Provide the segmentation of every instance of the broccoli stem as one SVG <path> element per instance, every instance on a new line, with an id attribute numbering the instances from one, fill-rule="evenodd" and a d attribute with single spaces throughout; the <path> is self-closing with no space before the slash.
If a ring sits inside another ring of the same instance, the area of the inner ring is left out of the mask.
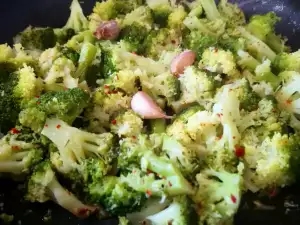
<path id="1" fill-rule="evenodd" d="M 263 60 L 266 57 L 272 61 L 275 59 L 276 55 L 276 54 L 269 46 L 259 39 L 250 33 L 244 28 L 242 27 L 238 27 L 237 29 L 240 33 L 242 37 L 246 38 L 248 40 L 248 44 L 247 48 L 251 51 L 256 54 L 256 55 L 259 60 Z"/>
<path id="2" fill-rule="evenodd" d="M 84 81 L 85 79 L 86 73 L 88 69 L 95 57 L 97 52 L 97 49 L 93 44 L 89 43 L 84 43 L 82 47 L 80 55 L 78 68 L 74 76 L 76 78 L 80 78 L 80 81 Z"/>
<path id="3" fill-rule="evenodd" d="M 56 178 L 53 178 L 51 182 L 49 183 L 47 187 L 51 197 L 53 201 L 60 205 L 62 207 L 74 214 L 75 216 L 83 218 L 88 217 L 89 215 L 97 210 L 97 208 L 93 206 L 90 206 L 86 205 L 76 198 L 73 194 L 69 192 L 64 188 L 60 185 Z"/>
<path id="4" fill-rule="evenodd" d="M 64 28 L 68 29 L 72 29 L 76 31 L 77 32 L 79 32 L 88 28 L 88 21 L 86 17 L 85 17 L 81 7 L 78 1 L 79 0 L 73 0 L 71 5 L 70 7 L 71 13 L 69 18 Z"/>
<path id="5" fill-rule="evenodd" d="M 4 162 L 0 162 L 0 173 L 6 173 L 21 174 L 25 168 L 25 163 L 22 161 L 8 161 Z"/>
<path id="6" fill-rule="evenodd" d="M 192 17 L 187 17 L 183 22 L 188 29 L 192 30 L 196 30 L 204 34 L 211 36 L 218 36 L 218 34 L 214 32 L 211 31 L 201 20 L 194 16 Z"/>
<path id="7" fill-rule="evenodd" d="M 268 34 L 266 42 L 275 52 L 279 54 L 280 53 L 284 52 L 289 49 L 285 46 L 285 42 L 284 40 L 280 38 L 281 37 L 273 33 L 269 33 L 271 34 Z"/>
<path id="8" fill-rule="evenodd" d="M 243 51 L 244 50 L 239 50 L 238 53 L 237 52 L 239 58 L 238 63 L 241 66 L 253 72 L 254 70 L 255 72 L 256 67 L 260 65 L 259 61 L 257 60 L 247 52 Z"/>
<path id="9" fill-rule="evenodd" d="M 155 120 L 150 120 L 150 124 L 152 133 L 164 133 L 166 129 L 166 120 L 164 119 L 153 119 Z"/>
<path id="10" fill-rule="evenodd" d="M 221 16 L 217 8 L 217 6 L 215 2 L 215 0 L 200 0 L 200 2 L 205 12 L 206 16 L 209 20 L 212 20 L 221 19 Z"/>

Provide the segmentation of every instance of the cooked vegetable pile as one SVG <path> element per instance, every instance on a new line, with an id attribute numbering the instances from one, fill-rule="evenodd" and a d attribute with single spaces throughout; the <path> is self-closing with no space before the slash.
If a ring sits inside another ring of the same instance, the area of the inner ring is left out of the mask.
<path id="1" fill-rule="evenodd" d="M 290 185 L 297 180 L 300 169 L 300 51 L 292 52 L 286 44 L 286 39 L 275 33 L 274 27 L 280 19 L 272 12 L 262 15 L 253 15 L 247 23 L 243 13 L 237 6 L 222 0 L 217 4 L 212 0 L 183 1 L 179 4 L 166 0 L 109 0 L 96 4 L 91 15 L 85 17 L 77 0 L 72 1 L 70 18 L 63 28 L 51 28 L 29 27 L 14 38 L 15 44 L 11 47 L 6 44 L 0 45 L 0 121 L 3 137 L 0 141 L 0 175 L 26 183 L 24 198 L 32 202 L 52 201 L 79 217 L 85 218 L 95 213 L 100 219 L 118 215 L 121 224 L 186 225 L 190 224 L 209 225 L 228 225 L 233 223 L 242 195 L 247 191 L 265 193 Z"/>

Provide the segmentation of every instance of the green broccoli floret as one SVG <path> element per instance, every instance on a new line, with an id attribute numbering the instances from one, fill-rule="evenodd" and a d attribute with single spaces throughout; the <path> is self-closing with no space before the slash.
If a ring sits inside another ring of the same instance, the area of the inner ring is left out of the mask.
<path id="1" fill-rule="evenodd" d="M 31 172 L 34 166 L 42 160 L 44 152 L 41 143 L 37 142 L 32 134 L 21 134 L 22 130 L 18 128 L 13 128 L 9 133 L 0 140 L 0 173 L 6 173 L 14 175 L 25 175 Z"/>
<path id="2" fill-rule="evenodd" d="M 236 78 L 240 76 L 240 72 L 238 71 L 234 56 L 231 51 L 225 51 L 225 50 L 212 47 L 210 47 L 203 52 L 201 62 L 200 60 L 199 67 L 213 72 L 215 72 L 225 74 L 233 78 Z"/>
<path id="3" fill-rule="evenodd" d="M 239 7 L 237 4 L 233 4 L 228 2 L 228 0 L 220 0 L 219 4 L 218 5 L 218 10 L 222 18 L 227 22 L 227 26 L 228 26 L 232 27 L 240 25 L 244 25 L 246 22 L 245 16 L 243 12 Z"/>
<path id="4" fill-rule="evenodd" d="M 281 72 L 286 70 L 287 71 L 295 71 L 300 72 L 300 50 L 292 53 L 282 53 L 278 55 L 277 56 L 274 61 L 273 64 L 274 68 L 278 71 Z"/>
<path id="5" fill-rule="evenodd" d="M 142 133 L 143 127 L 143 120 L 135 113 L 131 110 L 125 111 L 127 112 L 122 113 L 115 118 L 115 123 L 111 124 L 111 131 L 116 134 L 120 137 L 124 136 L 125 137 L 130 137 L 138 135 L 141 133 Z"/>
<path id="6" fill-rule="evenodd" d="M 26 127 L 29 127 L 35 131 L 38 132 L 43 128 L 45 121 L 48 116 L 55 116 L 65 121 L 66 122 L 71 123 L 80 115 L 84 108 L 88 105 L 89 99 L 89 94 L 79 88 L 75 88 L 64 91 L 52 92 L 48 92 L 29 101 L 24 107 L 19 116 L 19 120 L 22 125 Z"/>
<path id="7" fill-rule="evenodd" d="M 130 225 L 130 222 L 126 217 L 122 216 L 118 216 L 119 223 L 117 224 L 120 225 Z"/>
<path id="8" fill-rule="evenodd" d="M 152 15 L 155 23 L 161 25 L 159 26 L 164 27 L 166 26 L 168 22 L 168 18 L 171 13 L 173 9 L 169 1 L 167 0 L 146 0 L 146 3 L 152 11 Z"/>
<path id="9" fill-rule="evenodd" d="M 300 80 L 300 73 L 292 71 L 286 71 L 279 74 L 279 80 L 280 78 L 283 82 L 282 86 L 276 94 L 276 98 L 278 102 L 280 108 L 289 112 L 292 113 L 300 114 L 299 97 L 299 93 L 300 91 L 298 83 Z"/>
<path id="10" fill-rule="evenodd" d="M 149 31 L 142 25 L 141 25 L 137 22 L 133 22 L 133 23 L 129 25 L 125 25 L 122 29 L 120 33 L 120 37 L 122 40 L 122 42 L 124 42 L 130 51 L 139 54 L 143 53 L 144 49 L 143 50 L 143 45 L 145 38 L 147 38 Z"/>
<path id="11" fill-rule="evenodd" d="M 271 62 L 269 59 L 265 59 L 262 64 L 258 65 L 255 70 L 255 79 L 260 82 L 263 81 L 270 84 L 273 88 L 275 91 L 280 84 L 280 79 L 272 72 L 271 67 Z"/>
<path id="12" fill-rule="evenodd" d="M 203 35 L 207 35 L 217 37 L 221 36 L 225 32 L 226 24 L 227 23 L 220 19 L 219 19 L 211 21 L 207 19 L 200 19 L 195 16 L 189 16 L 191 17 L 186 17 L 184 21 L 183 22 L 186 27 L 190 30 L 193 31 L 197 31 L 203 34 Z"/>
<path id="13" fill-rule="evenodd" d="M 56 36 L 56 40 L 58 44 L 62 45 L 64 44 L 75 35 L 75 33 L 74 29 L 70 28 L 68 29 L 60 28 L 56 28 L 55 27 L 54 32 Z"/>
<path id="14" fill-rule="evenodd" d="M 255 36 L 266 43 L 267 44 L 277 53 L 282 53 L 280 52 L 288 51 L 289 49 L 285 44 L 286 40 L 275 34 L 275 24 L 281 20 L 274 12 L 269 12 L 269 13 L 262 15 L 255 15 L 250 18 L 250 22 L 247 24 L 246 28 Z"/>
<path id="15" fill-rule="evenodd" d="M 94 44 L 96 39 L 92 32 L 90 30 L 86 30 L 86 31 L 79 32 L 79 33 L 75 35 L 70 39 L 68 41 L 65 45 L 65 46 L 74 50 L 78 52 L 80 52 L 84 43 L 87 43 Z"/>
<path id="16" fill-rule="evenodd" d="M 127 14 L 121 22 L 121 28 L 124 29 L 124 27 L 127 27 L 135 24 L 135 26 L 142 27 L 147 31 L 149 32 L 152 28 L 153 24 L 152 13 L 151 15 L 151 10 L 149 7 L 145 6 L 140 6 L 131 12 Z"/>
<path id="17" fill-rule="evenodd" d="M 174 101 L 170 104 L 176 113 L 180 111 L 187 106 L 193 103 L 198 103 L 204 105 L 207 103 L 212 101 L 213 97 L 218 86 L 218 82 L 213 75 L 201 71 L 194 66 L 190 66 L 185 68 L 184 74 L 179 77 L 180 85 L 181 95 L 178 101 Z"/>
<path id="18" fill-rule="evenodd" d="M 196 178 L 198 182 L 199 187 L 196 193 L 193 197 L 193 199 L 197 205 L 197 210 L 200 217 L 198 224 L 203 225 L 210 225 L 233 224 L 233 218 L 238 209 L 241 200 L 242 188 L 243 180 L 240 174 L 230 173 L 223 171 L 218 171 L 207 169 L 199 173 Z"/>
<path id="19" fill-rule="evenodd" d="M 246 69 L 252 72 L 254 72 L 256 69 L 260 64 L 261 63 L 247 52 L 243 50 L 239 50 L 238 52 L 237 50 L 238 59 L 237 63 L 242 69 Z"/>
<path id="20" fill-rule="evenodd" d="M 151 222 L 151 224 L 160 225 L 170 224 L 170 223 L 174 225 L 181 225 L 185 224 L 186 225 L 195 224 L 194 218 L 192 217 L 193 211 L 191 207 L 190 207 L 192 202 L 191 201 L 187 196 L 178 196 L 174 198 L 172 203 L 165 209 L 153 215 L 146 217 L 146 221 L 147 220 Z"/>
<path id="21" fill-rule="evenodd" d="M 139 211 L 145 202 L 146 201 L 146 197 L 145 193 L 139 192 L 132 189 L 127 184 L 122 182 L 121 178 L 112 176 L 106 176 L 101 180 L 90 183 L 86 189 L 87 197 L 88 201 L 97 204 L 102 204 L 107 212 L 108 212 L 112 215 L 116 215 L 123 216 L 127 214 L 132 212 Z"/>
<path id="22" fill-rule="evenodd" d="M 71 6 L 70 7 L 71 13 L 69 18 L 66 24 L 63 28 L 64 29 L 72 29 L 76 32 L 79 32 L 88 29 L 88 21 L 84 14 L 79 2 L 77 1 L 79 0 L 72 0 Z"/>
<path id="23" fill-rule="evenodd" d="M 244 176 L 246 188 L 254 192 L 265 189 L 271 189 L 275 187 L 283 187 L 289 185 L 295 181 L 295 171 L 291 168 L 293 168 L 290 163 L 296 152 L 299 150 L 298 137 L 295 135 L 290 136 L 276 132 L 273 136 L 265 137 L 261 142 L 257 136 L 258 135 L 255 131 L 245 133 L 245 136 L 242 143 L 243 143 L 245 150 L 245 154 L 244 158 L 245 164 L 245 172 Z"/>
<path id="24" fill-rule="evenodd" d="M 186 12 L 184 7 L 180 5 L 173 9 L 172 13 L 169 14 L 168 19 L 168 27 L 176 29 L 182 29 L 183 27 L 183 21 L 187 15 L 187 12 Z"/>
<path id="25" fill-rule="evenodd" d="M 29 50 L 43 50 L 54 47 L 56 45 L 57 39 L 53 29 L 51 28 L 38 28 L 29 26 L 23 31 L 14 38 L 14 42 L 22 44 L 23 47 Z"/>
<path id="26" fill-rule="evenodd" d="M 210 47 L 216 47 L 217 45 L 218 40 L 217 39 L 215 36 L 206 35 L 204 34 L 200 31 L 191 31 L 189 34 L 184 36 L 183 39 L 183 43 L 182 43 L 184 48 L 189 49 L 197 53 L 197 61 L 200 61 L 201 58 L 203 53 L 205 50 L 206 49 Z"/>
<path id="27" fill-rule="evenodd" d="M 219 39 L 219 41 L 218 46 L 222 49 L 229 51 L 230 51 L 236 56 L 237 56 L 239 52 L 244 50 L 246 48 L 245 43 L 246 42 L 244 38 L 234 36 L 230 35 L 223 35 L 221 39 Z"/>
<path id="28" fill-rule="evenodd" d="M 169 159 L 175 164 L 179 165 L 179 167 L 184 176 L 191 179 L 194 179 L 194 176 L 199 172 L 200 166 L 200 159 L 198 155 L 197 156 L 197 152 L 190 148 L 184 146 L 179 142 L 177 140 L 165 135 L 163 139 L 162 151 L 166 153 Z"/>
<path id="29" fill-rule="evenodd" d="M 169 105 L 170 104 L 175 100 L 179 100 L 178 99 L 180 96 L 180 82 L 177 77 L 172 74 L 169 72 L 164 72 L 166 73 L 157 74 L 159 75 L 148 76 L 144 73 L 139 74 L 139 79 L 141 84 L 142 90 L 148 93 L 153 96 L 153 98 L 157 100 L 162 97 L 166 99 Z"/>
<path id="30" fill-rule="evenodd" d="M 156 174 L 161 179 L 156 179 L 154 175 L 148 176 L 145 172 L 141 172 L 139 168 L 135 168 L 131 170 L 131 173 L 124 175 L 123 180 L 130 186 L 136 190 L 143 192 L 145 192 L 148 190 L 155 195 L 162 196 L 166 194 L 170 195 L 185 194 L 189 194 L 194 192 L 191 186 L 185 179 L 178 168 L 167 157 L 161 156 L 157 156 L 151 149 L 152 144 L 149 141 L 146 136 L 141 135 L 135 138 L 128 138 L 121 140 L 120 145 L 120 151 L 118 159 L 118 167 L 124 170 L 128 170 L 128 166 L 133 165 L 141 165 L 141 169 L 145 171 L 149 170 Z"/>
<path id="31" fill-rule="evenodd" d="M 51 200 L 70 212 L 74 214 L 75 216 L 84 218 L 95 212 L 97 209 L 97 207 L 87 205 L 82 202 L 74 195 L 63 187 L 58 181 L 54 172 L 51 168 L 50 161 L 45 161 L 36 166 L 36 167 L 28 182 L 27 191 L 25 199 L 32 202 L 45 202 Z"/>
<path id="32" fill-rule="evenodd" d="M 58 119 L 47 119 L 44 128 L 41 133 L 48 138 L 54 143 L 58 150 L 53 156 L 51 160 L 54 165 L 55 165 L 56 169 L 64 174 L 80 169 L 82 161 L 90 157 L 94 157 L 99 158 L 104 160 L 104 163 L 109 165 L 113 160 L 115 156 L 114 147 L 115 138 L 111 133 L 95 134 L 80 130 L 78 128 L 72 127 L 66 123 Z"/>
<path id="33" fill-rule="evenodd" d="M 174 29 L 164 28 L 160 29 L 151 31 L 148 35 L 144 42 L 145 54 L 146 56 L 154 59 L 158 59 L 160 56 L 162 51 L 170 51 L 180 46 L 181 42 L 181 33 Z"/>

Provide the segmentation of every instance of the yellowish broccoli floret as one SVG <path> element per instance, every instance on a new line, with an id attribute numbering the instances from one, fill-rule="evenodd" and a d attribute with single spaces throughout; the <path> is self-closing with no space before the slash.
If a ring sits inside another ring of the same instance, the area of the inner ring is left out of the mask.
<path id="1" fill-rule="evenodd" d="M 55 48 L 50 48 L 46 50 L 43 52 L 42 53 L 39 58 L 39 65 L 41 69 L 42 72 L 46 72 L 46 71 L 50 70 L 50 69 L 54 62 L 59 56 L 60 55 L 59 52 L 58 48 L 54 47 Z"/>
<path id="2" fill-rule="evenodd" d="M 110 127 L 112 132 L 118 134 L 118 136 L 123 137 L 121 136 L 129 137 L 136 136 L 142 133 L 143 125 L 143 120 L 135 113 L 131 110 L 129 110 L 117 116 L 113 121 Z"/>
<path id="3" fill-rule="evenodd" d="M 183 6 L 178 6 L 178 7 L 174 9 L 172 13 L 168 16 L 168 26 L 172 28 L 181 28 L 185 25 L 183 25 L 183 21 L 187 15 L 187 13 L 184 8 Z"/>
<path id="4" fill-rule="evenodd" d="M 202 59 L 199 64 L 200 68 L 208 70 L 212 72 L 222 73 L 227 75 L 233 78 L 236 78 L 240 76 L 240 73 L 237 67 L 234 56 L 232 52 L 212 47 L 205 50 L 202 55 Z"/>

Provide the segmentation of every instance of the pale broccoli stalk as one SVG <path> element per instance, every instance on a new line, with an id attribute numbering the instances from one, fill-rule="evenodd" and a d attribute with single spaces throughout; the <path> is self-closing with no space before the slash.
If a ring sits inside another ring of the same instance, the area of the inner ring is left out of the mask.
<path id="1" fill-rule="evenodd" d="M 221 15 L 218 10 L 217 6 L 215 2 L 215 0 L 200 0 L 200 2 L 205 12 L 206 17 L 210 20 L 215 20 L 223 18 L 221 16 Z"/>
<path id="2" fill-rule="evenodd" d="M 71 5 L 70 7 L 71 13 L 69 18 L 65 26 L 64 25 L 64 29 L 72 29 L 76 32 L 79 32 L 88 29 L 88 21 L 83 12 L 78 0 L 73 0 Z"/>
<path id="3" fill-rule="evenodd" d="M 78 217 L 85 218 L 96 211 L 97 207 L 86 205 L 80 201 L 77 197 L 64 188 L 58 181 L 55 174 L 51 168 L 49 161 L 44 161 L 36 167 L 28 182 L 28 184 L 26 196 L 26 200 L 33 202 L 45 202 L 51 200 Z"/>
<path id="4" fill-rule="evenodd" d="M 82 46 L 80 55 L 78 63 L 78 67 L 73 77 L 77 78 L 81 81 L 85 80 L 88 68 L 90 67 L 94 60 L 97 53 L 97 47 L 90 43 L 84 43 Z"/>
<path id="5" fill-rule="evenodd" d="M 234 56 L 231 51 L 226 51 L 222 49 L 212 47 L 205 50 L 202 55 L 202 58 L 199 64 L 199 67 L 208 70 L 212 72 L 222 73 L 227 75 L 233 78 L 239 77 L 240 76 L 240 72 L 238 71 Z"/>
<path id="6" fill-rule="evenodd" d="M 178 196 L 174 198 L 172 203 L 165 209 L 153 215 L 146 217 L 146 221 L 147 220 L 151 222 L 151 224 L 160 225 L 170 224 L 170 223 L 175 225 L 186 224 L 190 224 L 190 223 L 193 219 L 191 215 L 192 211 L 190 205 L 191 203 L 189 198 L 185 196 Z"/>
<path id="7" fill-rule="evenodd" d="M 237 52 L 238 58 L 237 64 L 243 68 L 244 69 L 246 69 L 252 72 L 254 72 L 256 68 L 260 65 L 260 62 L 252 56 L 247 52 L 242 50 L 240 50 Z"/>
<path id="8" fill-rule="evenodd" d="M 140 135 L 138 134 L 142 133 L 143 127 L 143 120 L 135 113 L 131 110 L 129 110 L 117 116 L 114 120 L 115 122 L 111 124 L 111 130 L 112 132 L 117 134 L 120 137 L 124 136 L 125 137 L 130 137 Z"/>
<path id="9" fill-rule="evenodd" d="M 0 173 L 7 173 L 15 175 L 20 175 L 29 173 L 34 166 L 35 165 L 42 160 L 43 156 L 43 150 L 34 144 L 32 143 L 28 143 L 24 141 L 18 140 L 18 134 L 13 135 L 9 134 L 5 136 L 0 140 Z"/>
<path id="10" fill-rule="evenodd" d="M 183 22 L 186 27 L 190 30 L 193 31 L 197 31 L 205 35 L 213 36 L 214 37 L 218 37 L 222 35 L 225 31 L 226 25 L 226 23 L 220 19 L 212 21 L 210 21 L 206 19 L 200 19 L 195 16 L 190 16 L 192 17 L 186 17 Z"/>
<path id="11" fill-rule="evenodd" d="M 253 54 L 257 59 L 262 60 L 266 58 L 270 59 L 272 62 L 276 58 L 276 54 L 269 46 L 259 39 L 246 30 L 244 27 L 237 27 L 237 30 L 240 34 L 243 37 L 247 40 L 246 45 L 247 43 L 247 48 L 251 54 Z"/>
<path id="12" fill-rule="evenodd" d="M 240 113 L 240 101 L 234 92 L 229 90 L 231 89 L 230 85 L 225 85 L 217 94 L 215 98 L 216 102 L 213 107 L 213 113 L 219 117 L 223 126 L 223 132 L 222 137 L 220 141 L 223 145 L 228 147 L 230 150 L 234 150 L 236 145 L 239 143 L 241 136 L 237 128 L 237 124 L 241 118 Z"/>
<path id="13" fill-rule="evenodd" d="M 287 70 L 285 71 L 295 71 L 300 72 L 300 50 L 297 51 L 292 53 L 282 53 L 278 55 L 273 63 L 274 66 L 276 70 L 277 70 L 280 72 Z"/>
<path id="14" fill-rule="evenodd" d="M 188 12 L 188 16 L 190 17 L 194 16 L 199 17 L 203 14 L 203 10 L 200 0 L 195 0 L 197 1 L 191 1 L 193 2 L 187 1 L 183 1 L 183 3 L 187 6 L 190 11 Z"/>
<path id="15" fill-rule="evenodd" d="M 188 177 L 193 179 L 195 174 L 199 172 L 200 166 L 200 160 L 197 154 L 197 152 L 190 148 L 188 148 L 184 146 L 175 139 L 172 138 L 167 136 L 163 136 L 163 142 L 162 151 L 165 152 L 170 159 L 174 164 L 178 164 L 181 171 L 185 177 Z"/>
<path id="16" fill-rule="evenodd" d="M 262 64 L 258 65 L 255 70 L 255 79 L 258 81 L 264 81 L 268 83 L 272 86 L 274 90 L 280 85 L 280 81 L 279 77 L 277 77 L 273 72 L 272 74 L 271 67 L 271 62 L 269 59 L 265 59 Z"/>
<path id="17" fill-rule="evenodd" d="M 293 113 L 300 114 L 300 101 L 299 96 L 300 88 L 299 90 L 300 75 L 298 72 L 290 71 L 285 71 L 287 72 L 282 72 L 279 76 L 279 77 L 283 82 L 283 84 L 281 88 L 276 94 L 276 98 L 279 104 L 279 108 L 286 110 L 291 113 Z"/>
<path id="18" fill-rule="evenodd" d="M 80 163 L 85 159 L 92 156 L 99 158 L 101 158 L 108 164 L 111 162 L 113 155 L 112 147 L 113 148 L 114 137 L 111 133 L 97 134 L 89 133 L 70 126 L 66 123 L 58 119 L 52 118 L 54 119 L 47 119 L 44 128 L 41 133 L 47 137 L 55 144 L 59 151 L 57 156 L 51 161 L 57 168 L 57 169 L 63 173 L 67 173 L 75 170 L 80 169 Z"/>
<path id="19" fill-rule="evenodd" d="M 200 217 L 199 224 L 213 225 L 230 224 L 233 222 L 233 218 L 239 207 L 242 191 L 242 186 L 243 180 L 240 174 L 229 173 L 225 171 L 218 171 L 207 169 L 197 175 L 196 179 L 199 185 L 198 190 L 194 196 L 193 199 L 198 206 L 198 213 Z"/>
<path id="20" fill-rule="evenodd" d="M 94 44 L 95 40 L 95 38 L 90 30 L 85 30 L 87 31 L 83 31 L 75 35 L 70 39 L 68 41 L 65 45 L 65 46 L 74 50 L 78 52 L 80 52 L 84 43 L 89 43 Z"/>

